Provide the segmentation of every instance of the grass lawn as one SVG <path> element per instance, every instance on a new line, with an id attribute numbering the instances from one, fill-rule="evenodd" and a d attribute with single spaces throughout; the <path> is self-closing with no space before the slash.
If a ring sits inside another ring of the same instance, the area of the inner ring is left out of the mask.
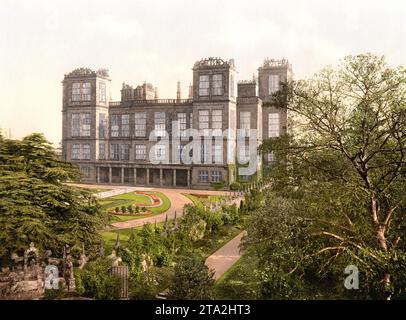
<path id="1" fill-rule="evenodd" d="M 193 247 L 200 252 L 205 259 L 223 246 L 239 234 L 243 230 L 242 226 L 238 225 L 234 226 L 235 225 L 223 225 L 218 230 L 214 231 L 210 234 L 202 239 L 195 242 Z"/>
<path id="2" fill-rule="evenodd" d="M 226 196 L 216 195 L 211 195 L 207 196 L 203 195 L 185 194 L 181 194 L 191 200 L 196 207 L 202 208 L 204 204 L 210 204 L 210 200 L 214 205 L 215 201 L 219 201 L 221 199 L 227 199 L 227 197 Z"/>
<path id="3" fill-rule="evenodd" d="M 215 284 L 214 289 L 215 295 L 215 299 L 222 300 L 252 300 L 259 299 L 258 292 L 260 284 L 254 273 L 255 271 L 257 260 L 255 256 L 246 252 L 242 256 Z"/>
<path id="4" fill-rule="evenodd" d="M 134 204 L 147 204 L 151 203 L 151 199 L 145 195 L 141 194 L 137 194 L 133 192 L 123 194 L 99 200 L 99 202 L 102 206 L 102 208 L 108 211 L 114 210 L 116 207 L 120 207 L 124 206 L 127 207 Z M 160 214 L 166 211 L 170 208 L 171 204 L 169 199 L 162 193 L 158 192 L 148 192 L 149 194 L 153 194 L 157 196 L 162 200 L 162 204 L 160 206 L 156 207 L 147 208 L 152 214 L 127 216 L 116 215 L 112 215 L 112 222 L 125 221 L 144 218 L 149 217 Z"/>

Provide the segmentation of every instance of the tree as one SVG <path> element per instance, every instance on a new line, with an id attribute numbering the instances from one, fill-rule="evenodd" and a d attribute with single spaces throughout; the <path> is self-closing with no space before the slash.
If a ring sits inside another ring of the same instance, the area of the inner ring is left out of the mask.
<path id="1" fill-rule="evenodd" d="M 99 230 L 105 225 L 107 218 L 90 192 L 66 185 L 65 182 L 77 179 L 80 175 L 77 166 L 59 160 L 53 148 L 42 134 L 32 134 L 20 140 L 10 140 L 0 137 L 0 244 L 0 257 L 7 260 L 13 252 L 21 252 L 29 246 L 30 242 L 34 242 L 39 249 L 50 249 L 56 254 L 61 254 L 65 244 L 82 249 L 84 243 L 88 254 L 94 252 L 101 241 Z"/>
<path id="2" fill-rule="evenodd" d="M 207 266 L 204 263 L 203 259 L 197 254 L 193 254 L 184 258 L 174 267 L 174 275 L 172 283 L 170 287 L 170 292 L 169 296 L 172 298 L 182 300 L 197 300 L 210 299 L 212 296 L 212 290 L 214 282 L 213 276 L 214 272 L 209 270 Z"/>
<path id="3" fill-rule="evenodd" d="M 110 300 L 114 300 L 119 298 L 121 289 L 120 278 L 109 274 L 109 271 L 111 267 L 111 260 L 107 258 L 100 258 L 98 259 L 87 263 L 83 269 L 79 269 L 75 271 L 76 289 L 77 293 L 84 296 L 97 299 Z"/>
<path id="4" fill-rule="evenodd" d="M 376 285 L 382 283 L 381 296 L 386 297 L 395 289 L 401 278 L 399 272 L 404 269 L 404 257 L 406 246 L 403 237 L 405 230 L 405 218 L 404 214 L 406 181 L 406 72 L 404 68 L 390 68 L 383 58 L 368 54 L 345 57 L 338 69 L 326 68 L 312 79 L 288 83 L 275 95 L 271 104 L 289 110 L 291 118 L 289 135 L 267 141 L 260 147 L 263 152 L 275 151 L 277 161 L 271 170 L 274 188 L 280 195 L 297 198 L 302 206 L 300 215 L 312 226 L 311 235 L 323 239 L 316 253 L 331 262 L 338 256 L 348 254 L 368 272 L 367 278 Z"/>

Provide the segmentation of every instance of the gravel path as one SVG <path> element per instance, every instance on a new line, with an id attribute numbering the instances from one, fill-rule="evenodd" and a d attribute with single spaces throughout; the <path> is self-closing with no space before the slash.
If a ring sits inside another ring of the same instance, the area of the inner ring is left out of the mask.
<path id="1" fill-rule="evenodd" d="M 215 271 L 214 278 L 216 281 L 240 259 L 241 255 L 239 245 L 240 247 L 241 240 L 244 235 L 246 235 L 246 231 L 243 231 L 213 254 L 207 258 L 205 263 L 208 268 Z"/>

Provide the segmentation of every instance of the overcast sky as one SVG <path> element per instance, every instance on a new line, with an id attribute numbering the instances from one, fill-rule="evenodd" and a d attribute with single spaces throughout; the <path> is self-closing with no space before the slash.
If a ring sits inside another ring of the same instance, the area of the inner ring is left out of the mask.
<path id="1" fill-rule="evenodd" d="M 296 79 L 310 76 L 325 65 L 334 64 L 345 55 L 366 52 L 384 54 L 391 66 L 404 65 L 406 50 L 405 40 L 406 30 L 405 24 L 406 0 L 338 0 L 282 0 L 206 1 L 188 0 L 154 1 L 128 0 L 112 1 L 0 0 L 0 128 L 11 128 L 12 138 L 18 138 L 34 131 L 44 132 L 48 139 L 55 143 L 61 140 L 61 83 L 64 74 L 78 67 L 106 68 L 111 71 L 113 100 L 119 100 L 122 81 L 134 85 L 147 81 L 158 87 L 160 98 L 173 98 L 176 94 L 176 82 L 181 80 L 184 97 L 187 93 L 192 74 L 191 69 L 195 61 L 208 56 L 217 56 L 227 59 L 234 58 L 239 72 L 239 79 L 250 79 L 265 57 L 290 59 Z"/>

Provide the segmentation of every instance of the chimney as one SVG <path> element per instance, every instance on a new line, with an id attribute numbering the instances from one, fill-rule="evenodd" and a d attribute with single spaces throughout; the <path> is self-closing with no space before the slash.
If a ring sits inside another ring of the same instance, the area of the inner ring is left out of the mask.
<path id="1" fill-rule="evenodd" d="M 154 90 L 155 93 L 154 98 L 157 99 L 158 99 L 158 87 L 155 87 Z"/>
<path id="2" fill-rule="evenodd" d="M 177 85 L 177 93 L 176 97 L 177 95 L 177 100 L 180 100 L 181 98 L 181 84 L 178 80 Z"/>
<path id="3" fill-rule="evenodd" d="M 193 87 L 191 83 L 189 86 L 189 97 L 187 98 L 192 99 L 193 97 Z"/>

